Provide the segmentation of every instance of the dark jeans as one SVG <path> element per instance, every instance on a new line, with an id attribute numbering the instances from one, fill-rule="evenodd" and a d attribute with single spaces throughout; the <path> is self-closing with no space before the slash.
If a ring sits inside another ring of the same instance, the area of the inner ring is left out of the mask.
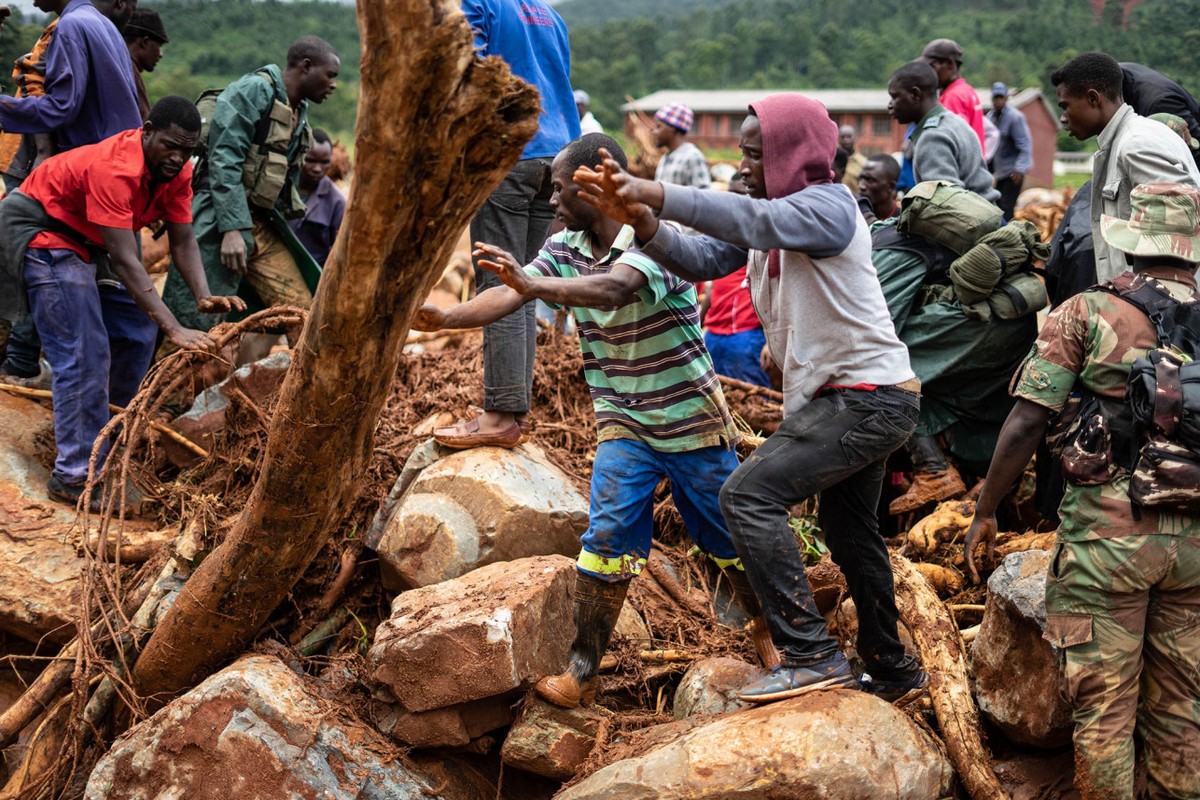
<path id="1" fill-rule="evenodd" d="M 1005 220 L 1012 220 L 1016 204 L 1024 180 L 1014 181 L 1010 175 L 996 178 L 996 188 L 1002 194 L 997 204 L 1003 212 Z"/>
<path id="2" fill-rule="evenodd" d="M 31 316 L 14 325 L 7 343 L 4 362 L 0 367 L 0 372 L 24 378 L 36 377 L 40 372 L 39 360 L 41 349 L 41 342 Z"/>
<path id="3" fill-rule="evenodd" d="M 469 226 L 472 245 L 479 240 L 509 251 L 519 263 L 525 265 L 534 259 L 548 236 L 555 214 L 549 203 L 552 192 L 549 159 L 529 159 L 520 161 L 487 200 Z M 537 327 L 535 303 L 530 302 L 507 317 L 484 327 L 483 348 L 484 390 L 484 409 L 488 411 L 523 413 L 530 410 Z M 475 266 L 476 293 L 502 284 L 495 274 Z"/>
<path id="4" fill-rule="evenodd" d="M 887 457 L 913 433 L 919 411 L 919 395 L 885 386 L 875 391 L 837 390 L 826 393 L 792 415 L 736 470 L 721 489 L 720 504 L 747 576 L 765 614 L 768 627 L 786 665 L 805 666 L 830 658 L 838 648 L 815 604 L 797 541 L 787 521 L 790 506 L 819 493 L 819 522 L 832 557 L 845 576 L 859 619 L 857 651 L 874 677 L 909 674 L 917 666 L 898 639 L 893 577 L 888 552 L 878 528 L 877 510 Z"/>
<path id="5" fill-rule="evenodd" d="M 110 421 L 109 402 L 123 406 L 131 400 L 150 366 L 158 327 L 137 305 L 125 289 L 96 285 L 95 267 L 67 249 L 30 249 L 26 251 L 24 273 L 31 311 L 53 373 L 52 387 L 57 455 L 53 471 L 64 483 L 75 485 L 86 480 L 91 450 L 101 428 Z M 103 464 L 103 452 L 96 468 Z"/>

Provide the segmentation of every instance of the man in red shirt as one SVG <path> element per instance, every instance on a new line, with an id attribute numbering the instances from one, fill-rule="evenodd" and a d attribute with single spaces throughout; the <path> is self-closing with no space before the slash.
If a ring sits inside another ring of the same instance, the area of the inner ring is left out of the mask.
<path id="1" fill-rule="evenodd" d="M 183 328 L 162 302 L 141 263 L 137 235 L 142 227 L 160 218 L 165 222 L 173 257 L 196 298 L 199 310 L 211 313 L 245 309 L 239 298 L 210 296 L 191 224 L 191 157 L 197 142 L 201 121 L 193 103 L 178 96 L 161 99 L 152 109 L 145 125 L 47 159 L 0 206 L 0 225 L 10 236 L 0 260 L 0 277 L 20 286 L 0 312 L 23 313 L 21 299 L 25 298 L 53 370 L 53 397 L 57 456 L 47 489 L 53 499 L 76 503 L 87 477 L 90 454 L 98 434 L 109 419 L 108 404 L 126 405 L 133 397 L 150 364 L 159 327 L 176 346 L 213 351 L 215 344 L 204 332 Z"/>
<path id="2" fill-rule="evenodd" d="M 926 45 L 919 59 L 929 64 L 937 74 L 940 92 L 939 101 L 948 111 L 964 119 L 977 135 L 980 143 L 981 152 L 985 152 L 983 114 L 982 105 L 976 90 L 961 77 L 962 55 L 961 47 L 951 39 L 936 39 Z"/>

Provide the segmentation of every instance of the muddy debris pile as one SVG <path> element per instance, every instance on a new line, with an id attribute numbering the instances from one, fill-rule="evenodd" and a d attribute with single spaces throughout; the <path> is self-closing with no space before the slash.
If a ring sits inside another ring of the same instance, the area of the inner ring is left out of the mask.
<path id="1" fill-rule="evenodd" d="M 535 376 L 534 435 L 515 450 L 443 451 L 428 436 L 433 427 L 469 414 L 478 397 L 481 344 L 474 333 L 421 341 L 399 368 L 376 435 L 369 475 L 339 530 L 245 654 L 165 706 L 137 696 L 125 680 L 144 638 L 247 503 L 264 454 L 266 427 L 289 363 L 286 352 L 272 356 L 183 401 L 115 459 L 130 466 L 152 501 L 137 519 L 107 514 L 83 524 L 43 495 L 52 437 L 49 411 L 34 400 L 0 394 L 0 434 L 7 457 L 0 464 L 0 643 L 10 669 L 0 683 L 3 797 L 54 798 L 254 797 L 538 798 L 1049 797 L 1070 789 L 1069 718 L 1057 697 L 1061 676 L 1051 644 L 1042 640 L 1044 575 L 1053 534 L 1002 534 L 988 587 L 971 587 L 962 574 L 962 538 L 974 510 L 970 501 L 946 502 L 891 541 L 905 639 L 932 675 L 929 695 L 902 709 L 862 692 L 837 689 L 751 709 L 736 698 L 739 687 L 761 674 L 741 611 L 718 572 L 691 547 L 664 485 L 655 508 L 655 545 L 645 571 L 635 580 L 602 668 L 597 701 L 569 711 L 546 705 L 529 691 L 539 676 L 564 670 L 574 630 L 570 592 L 579 537 L 587 527 L 588 477 L 595 446 L 591 407 L 576 340 L 552 329 L 544 330 Z M 838 568 L 813 544 L 812 503 L 795 510 L 798 535 L 815 548 L 807 577 L 830 627 L 852 656 L 856 616 Z M 731 407 L 756 434 L 778 409 L 770 394 L 727 385 Z M 93 707 L 103 681 L 111 685 L 106 703 Z"/>

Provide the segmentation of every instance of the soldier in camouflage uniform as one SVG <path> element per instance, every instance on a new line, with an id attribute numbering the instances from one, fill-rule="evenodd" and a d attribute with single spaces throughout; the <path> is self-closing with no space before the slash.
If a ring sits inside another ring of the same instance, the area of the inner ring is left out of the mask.
<path id="1" fill-rule="evenodd" d="M 1069 482 L 1059 510 L 1062 520 L 1047 581 L 1045 638 L 1058 648 L 1074 710 L 1077 787 L 1084 798 L 1132 798 L 1134 790 L 1134 729 L 1144 748 L 1151 796 L 1200 799 L 1200 519 L 1133 505 L 1129 498 L 1128 459 L 1117 454 L 1095 486 Z M 996 506 L 1030 459 L 1053 418 L 1075 394 L 1091 392 L 1111 409 L 1121 407 L 1132 362 L 1157 344 L 1155 327 L 1141 309 L 1099 286 L 1071 298 L 1053 312 L 1011 386 L 1017 402 L 1004 428 L 965 543 L 969 572 L 978 581 L 973 548 L 985 543 L 989 562 L 993 553 Z M 1200 253 L 1200 189 L 1172 184 L 1139 185 L 1130 196 L 1134 211 L 1129 223 L 1105 216 L 1101 228 L 1108 244 L 1134 256 L 1133 272 L 1118 277 L 1117 281 L 1155 281 L 1179 301 L 1191 298 L 1196 288 L 1194 272 Z M 1114 443 L 1110 453 L 1130 452 Z"/>

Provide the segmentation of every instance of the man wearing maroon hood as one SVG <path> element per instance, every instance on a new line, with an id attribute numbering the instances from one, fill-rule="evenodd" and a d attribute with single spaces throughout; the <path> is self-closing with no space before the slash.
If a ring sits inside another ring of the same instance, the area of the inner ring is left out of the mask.
<path id="1" fill-rule="evenodd" d="M 609 158 L 597 174 L 583 168 L 575 176 L 601 210 L 632 225 L 643 253 L 691 282 L 716 279 L 747 263 L 753 301 L 764 326 L 768 346 L 784 377 L 784 419 L 780 427 L 725 481 L 719 503 L 750 581 L 784 664 L 742 690 L 743 701 L 767 702 L 826 687 L 857 685 L 854 673 L 826 629 L 806 579 L 803 559 L 788 523 L 788 508 L 809 497 L 820 494 L 819 521 L 833 558 L 844 574 L 859 614 L 857 650 L 867 667 L 863 685 L 889 700 L 915 696 L 929 680 L 898 639 L 893 574 L 876 515 L 887 456 L 912 435 L 919 410 L 919 387 L 905 348 L 896 336 L 872 262 L 870 235 L 849 189 L 832 181 L 831 164 L 837 144 L 837 129 L 823 105 L 800 94 L 785 92 L 753 104 L 741 130 L 741 173 L 750 195 L 706 192 L 631 177 Z M 705 235 L 685 236 L 659 220 L 674 220 Z"/>

